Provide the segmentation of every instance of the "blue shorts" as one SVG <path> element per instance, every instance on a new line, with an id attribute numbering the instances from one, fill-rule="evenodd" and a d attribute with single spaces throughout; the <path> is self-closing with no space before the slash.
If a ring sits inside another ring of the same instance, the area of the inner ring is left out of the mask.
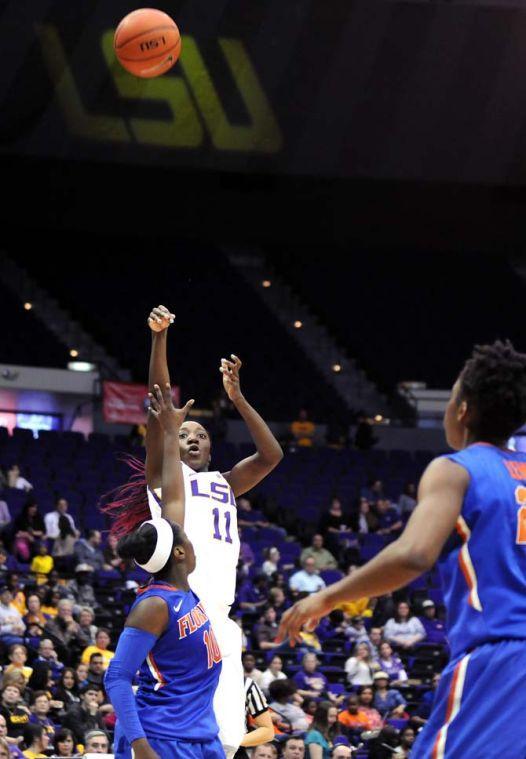
<path id="1" fill-rule="evenodd" d="M 411 755 L 414 759 L 480 759 L 496 756 L 508 759 L 526 759 L 526 724 L 523 695 L 526 666 L 526 641 L 508 640 L 483 645 L 450 662 L 442 673 L 429 721 L 417 737 Z"/>
<path id="2" fill-rule="evenodd" d="M 225 759 L 225 752 L 218 737 L 213 740 L 205 742 L 191 742 L 179 740 L 167 740 L 152 738 L 148 738 L 148 743 L 157 753 L 161 759 Z M 129 743 L 125 737 L 116 733 L 114 747 L 114 753 L 115 759 L 132 759 L 132 751 Z"/>

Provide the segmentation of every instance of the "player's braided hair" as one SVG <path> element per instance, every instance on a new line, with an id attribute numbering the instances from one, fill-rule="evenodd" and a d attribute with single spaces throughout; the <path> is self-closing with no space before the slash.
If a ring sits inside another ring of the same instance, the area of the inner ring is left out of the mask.
<path id="1" fill-rule="evenodd" d="M 510 341 L 497 341 L 490 345 L 476 345 L 472 355 L 466 363 L 460 375 L 460 388 L 458 401 L 467 400 L 471 413 L 470 430 L 481 441 L 500 443 L 505 441 L 526 422 L 526 355 L 516 351 Z"/>
<path id="2" fill-rule="evenodd" d="M 130 533 L 151 517 L 148 501 L 146 476 L 144 462 L 131 456 L 122 457 L 132 471 L 132 474 L 127 482 L 102 497 L 99 507 L 102 512 L 112 520 L 111 533 L 118 538 Z"/>

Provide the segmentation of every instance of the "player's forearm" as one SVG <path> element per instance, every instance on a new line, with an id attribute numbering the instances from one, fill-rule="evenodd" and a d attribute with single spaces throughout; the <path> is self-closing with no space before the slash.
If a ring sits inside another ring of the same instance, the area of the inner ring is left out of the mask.
<path id="1" fill-rule="evenodd" d="M 152 414 L 148 414 L 146 440 L 146 479 L 149 486 L 153 488 L 159 487 L 161 478 L 163 454 L 163 434 L 158 421 Z M 152 332 L 152 342 L 149 367 L 148 386 L 151 393 L 155 384 L 163 389 L 170 380 L 167 359 L 167 330 L 160 332 Z"/>
<path id="2" fill-rule="evenodd" d="M 246 747 L 257 746 L 272 741 L 274 737 L 274 730 L 271 718 L 268 711 L 255 718 L 256 724 L 256 729 L 244 735 L 240 745 Z"/>
<path id="3" fill-rule="evenodd" d="M 246 424 L 252 439 L 255 445 L 260 458 L 269 463 L 276 465 L 283 457 L 283 452 L 279 443 L 266 423 L 257 411 L 251 406 L 242 394 L 233 403 Z"/>
<path id="4" fill-rule="evenodd" d="M 163 388 L 170 380 L 167 358 L 167 339 L 168 329 L 161 332 L 152 332 L 152 342 L 149 367 L 148 384 L 150 392 L 153 390 L 153 386 L 156 384 Z"/>
<path id="5" fill-rule="evenodd" d="M 404 586 L 415 579 L 428 568 L 416 554 L 412 556 L 400 539 L 390 545 L 364 566 L 358 569 L 349 576 L 325 589 L 321 592 L 328 607 L 332 608 L 342 602 L 356 600 L 363 597 L 380 596 L 398 589 Z"/>
<path id="6" fill-rule="evenodd" d="M 178 432 L 164 432 L 164 449 L 162 471 L 162 487 L 163 499 L 162 514 L 165 518 L 182 526 L 184 524 L 185 506 L 185 492 L 183 475 L 180 456 L 179 437 Z"/>

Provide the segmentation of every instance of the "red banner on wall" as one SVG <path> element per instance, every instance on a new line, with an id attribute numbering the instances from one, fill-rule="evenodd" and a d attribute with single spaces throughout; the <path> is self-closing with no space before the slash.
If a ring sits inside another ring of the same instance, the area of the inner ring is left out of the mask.
<path id="1" fill-rule="evenodd" d="M 103 408 L 104 420 L 109 423 L 146 424 L 148 401 L 148 389 L 147 385 L 128 383 L 103 381 Z M 173 387 L 172 392 L 175 406 L 179 405 L 179 387 Z"/>

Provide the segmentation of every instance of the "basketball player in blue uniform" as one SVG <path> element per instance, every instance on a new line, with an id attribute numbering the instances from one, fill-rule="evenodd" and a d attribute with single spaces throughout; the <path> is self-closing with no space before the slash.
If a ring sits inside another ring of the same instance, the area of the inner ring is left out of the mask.
<path id="1" fill-rule="evenodd" d="M 524 716 L 524 681 L 526 669 L 526 454 L 507 449 L 508 438 L 526 422 L 526 355 L 516 352 L 510 343 L 498 341 L 491 345 L 477 346 L 454 385 L 443 421 L 449 446 L 459 452 L 435 459 L 426 470 L 419 485 L 418 504 L 402 536 L 354 574 L 293 606 L 283 617 L 280 636 L 296 640 L 303 622 L 311 625 L 341 602 L 368 596 L 378 596 L 404 586 L 438 562 L 448 614 L 448 634 L 452 659 L 442 674 L 430 719 L 419 736 L 410 755 L 416 759 L 485 759 L 489 757 L 526 759 L 526 720 Z"/>
<path id="2" fill-rule="evenodd" d="M 219 730 L 213 708 L 213 700 L 221 670 L 221 653 L 207 615 L 199 599 L 189 586 L 188 576 L 196 567 L 194 548 L 181 527 L 163 518 L 148 520 L 134 532 L 119 540 L 118 551 L 123 558 L 133 558 L 137 564 L 153 575 L 151 583 L 139 591 L 105 678 L 105 686 L 117 716 L 114 747 L 116 759 L 223 759 L 225 754 L 218 736 Z M 169 385 L 163 397 L 157 387 L 151 408 L 164 430 L 163 493 L 169 506 L 175 507 L 185 500 L 179 453 L 179 430 L 192 401 L 181 410 L 173 408 Z M 132 687 L 133 678 L 140 667 L 139 688 L 135 698 Z"/>

